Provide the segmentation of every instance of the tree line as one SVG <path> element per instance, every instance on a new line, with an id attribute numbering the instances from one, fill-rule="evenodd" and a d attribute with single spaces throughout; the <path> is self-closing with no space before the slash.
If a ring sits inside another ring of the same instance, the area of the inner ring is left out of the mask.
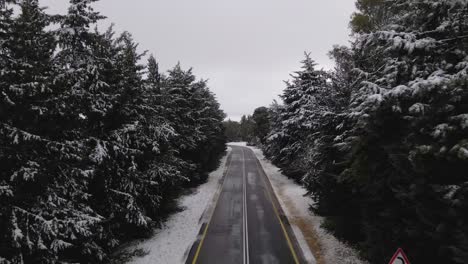
<path id="1" fill-rule="evenodd" d="M 243 115 L 240 121 L 234 121 L 230 119 L 223 122 L 225 130 L 225 135 L 228 142 L 246 142 L 253 145 L 256 145 L 265 143 L 264 140 L 269 131 L 270 127 L 269 122 L 269 109 L 266 107 L 257 107 L 252 115 Z"/>
<path id="2" fill-rule="evenodd" d="M 468 2 L 447 0 L 358 0 L 356 5 L 358 10 L 351 19 L 352 39 L 350 46 L 335 46 L 329 54 L 337 66 L 331 71 L 320 70 L 308 53 L 302 63 L 302 68 L 293 74 L 281 96 L 283 103 L 270 105 L 268 113 L 270 125 L 262 147 L 267 157 L 280 167 L 285 174 L 304 184 L 314 201 L 310 208 L 316 213 L 326 217 L 323 225 L 337 236 L 358 248 L 364 257 L 372 263 L 386 263 L 399 246 L 405 250 L 413 263 L 468 263 L 468 122 Z"/>
<path id="3" fill-rule="evenodd" d="M 150 235 L 151 231 L 174 206 L 174 200 L 181 191 L 204 181 L 208 172 L 216 167 L 225 147 L 223 122 L 225 116 L 205 80 L 198 80 L 191 70 L 183 70 L 179 64 L 165 74 L 160 73 L 156 59 L 151 55 L 145 65 L 141 62 L 146 53 L 138 53 L 138 45 L 129 33 L 116 34 L 112 27 L 103 33 L 97 29 L 96 23 L 105 17 L 93 10 L 91 4 L 97 0 L 70 0 L 67 14 L 48 15 L 37 0 L 0 0 L 0 263 L 104 263 L 109 261 L 109 254 L 125 241 Z"/>

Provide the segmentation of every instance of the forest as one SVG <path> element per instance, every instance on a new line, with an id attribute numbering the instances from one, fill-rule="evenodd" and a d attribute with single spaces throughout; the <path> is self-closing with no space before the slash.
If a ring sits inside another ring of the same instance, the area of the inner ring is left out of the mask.
<path id="1" fill-rule="evenodd" d="M 220 158 L 225 154 L 227 141 L 246 141 L 261 148 L 266 156 L 288 177 L 303 185 L 314 202 L 310 207 L 311 212 L 324 217 L 323 226 L 338 238 L 357 249 L 363 258 L 374 264 L 390 259 L 397 248 L 403 248 L 413 263 L 468 264 L 468 0 L 356 0 L 357 11 L 350 17 L 350 44 L 330 47 L 329 57 L 335 62 L 332 70 L 322 69 L 313 59 L 314 50 L 305 53 L 304 59 L 285 85 L 280 101 L 258 108 L 238 122 L 227 119 L 208 83 L 177 63 L 171 70 L 162 72 L 155 56 L 142 51 L 130 32 L 117 33 L 113 26 L 101 31 L 96 25 L 106 17 L 94 10 L 92 4 L 99 0 L 69 0 L 68 11 L 62 14 L 51 14 L 36 0 L 0 0 L 0 264 L 23 263 L 109 263 L 118 248 L 129 241 L 149 237 L 177 207 L 176 199 L 192 188 L 206 182 L 209 172 L 217 168 Z"/>
<path id="2" fill-rule="evenodd" d="M 336 62 L 332 71 L 321 70 L 307 53 L 300 69 L 293 73 L 281 96 L 283 104 L 273 103 L 268 109 L 267 135 L 260 139 L 263 151 L 285 174 L 303 184 L 315 202 L 311 207 L 312 212 L 325 217 L 324 226 L 339 238 L 355 246 L 370 263 L 379 263 L 390 258 L 397 248 L 404 248 L 413 263 L 468 263 L 468 180 L 468 2 L 448 0 L 358 0 L 356 4 L 358 10 L 352 17 L 350 24 L 352 40 L 349 46 L 334 46 L 328 55 Z"/>
<path id="3" fill-rule="evenodd" d="M 262 140 L 264 140 L 269 132 L 270 128 L 270 120 L 269 109 L 266 107 L 257 107 L 252 115 L 243 115 L 239 122 L 229 119 L 224 121 L 223 125 L 225 129 L 225 135 L 228 142 L 246 142 L 253 145 L 261 144 L 266 143 Z"/>
<path id="4" fill-rule="evenodd" d="M 185 70 L 178 64 L 166 73 L 161 73 L 156 58 L 139 52 L 138 45 L 129 32 L 118 34 L 111 28 L 101 31 L 94 25 L 105 17 L 90 7 L 95 0 L 71 0 L 66 14 L 49 15 L 39 4 L 38 0 L 0 0 L 0 256 L 0 263 L 108 263 L 110 255 L 119 245 L 132 239 L 149 236 L 169 212 L 175 209 L 174 200 L 185 189 L 205 182 L 208 172 L 214 169 L 225 150 L 224 128 L 222 124 L 225 116 L 206 81 L 198 78 L 189 70 Z M 148 57 L 146 64 L 141 61 Z"/>

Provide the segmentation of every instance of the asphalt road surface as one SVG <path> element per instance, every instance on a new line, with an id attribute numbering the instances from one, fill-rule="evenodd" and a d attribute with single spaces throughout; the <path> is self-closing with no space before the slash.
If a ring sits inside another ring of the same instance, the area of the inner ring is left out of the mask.
<path id="1" fill-rule="evenodd" d="M 222 184 L 222 188 L 214 208 L 211 218 L 202 225 L 198 241 L 192 247 L 187 262 L 193 264 L 198 263 L 202 264 L 239 263 L 271 264 L 282 263 L 304 263 L 301 251 L 285 216 L 272 189 L 271 185 L 255 155 L 249 148 L 244 147 L 232 146 L 231 156 L 228 162 L 228 168 Z"/>

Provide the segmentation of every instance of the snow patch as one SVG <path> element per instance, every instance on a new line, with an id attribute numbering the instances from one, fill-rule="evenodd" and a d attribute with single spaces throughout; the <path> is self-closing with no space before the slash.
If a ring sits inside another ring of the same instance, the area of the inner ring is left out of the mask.
<path id="1" fill-rule="evenodd" d="M 0 196 L 13 197 L 14 194 L 12 190 L 11 191 L 11 186 L 6 185 L 4 186 L 0 186 Z"/>
<path id="2" fill-rule="evenodd" d="M 458 156 L 461 160 L 462 159 L 468 160 L 468 149 L 464 147 L 460 147 L 458 151 Z"/>
<path id="3" fill-rule="evenodd" d="M 139 264 L 172 263 L 170 264 L 185 263 L 188 252 L 196 239 L 201 226 L 200 218 L 201 220 L 206 207 L 210 205 L 219 187 L 220 180 L 222 179 L 225 168 L 228 155 L 227 155 L 222 159 L 220 167 L 209 175 L 207 183 L 198 187 L 196 191 L 192 194 L 179 198 L 178 203 L 184 210 L 170 216 L 161 229 L 157 230 L 155 234 L 152 238 L 133 243 L 123 250 L 130 252 L 134 250 L 141 249 L 149 254 L 142 256 L 136 256 L 127 263 Z M 228 154 L 231 150 L 232 149 L 228 148 Z"/>
<path id="4" fill-rule="evenodd" d="M 415 103 L 408 109 L 409 113 L 413 115 L 424 115 L 427 110 L 430 106 L 426 104 L 419 103 Z"/>
<path id="5" fill-rule="evenodd" d="M 463 114 L 456 116 L 452 119 L 457 120 L 460 122 L 460 126 L 464 129 L 467 129 L 468 127 L 468 114 Z"/>
<path id="6" fill-rule="evenodd" d="M 106 149 L 106 148 L 102 143 L 101 145 L 101 141 L 97 141 L 96 146 L 93 153 L 90 155 L 90 159 L 98 164 L 101 164 L 108 155 Z"/>
<path id="7" fill-rule="evenodd" d="M 247 146 L 247 142 L 232 142 L 228 143 L 228 145 L 235 146 Z"/>
<path id="8" fill-rule="evenodd" d="M 404 85 L 400 85 L 392 89 L 386 94 L 387 96 L 396 98 L 406 96 L 411 95 L 413 90 L 410 88 Z"/>

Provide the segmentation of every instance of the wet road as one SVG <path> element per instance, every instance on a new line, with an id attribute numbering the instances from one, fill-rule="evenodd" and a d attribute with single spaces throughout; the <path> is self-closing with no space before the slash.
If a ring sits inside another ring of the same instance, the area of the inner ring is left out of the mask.
<path id="1" fill-rule="evenodd" d="M 198 241 L 194 244 L 187 259 L 187 263 L 215 264 L 224 263 L 253 263 L 257 264 L 296 263 L 303 263 L 302 255 L 288 222 L 276 198 L 269 181 L 255 155 L 250 149 L 245 147 L 231 146 L 232 150 L 222 188 L 210 219 L 202 225 Z"/>

